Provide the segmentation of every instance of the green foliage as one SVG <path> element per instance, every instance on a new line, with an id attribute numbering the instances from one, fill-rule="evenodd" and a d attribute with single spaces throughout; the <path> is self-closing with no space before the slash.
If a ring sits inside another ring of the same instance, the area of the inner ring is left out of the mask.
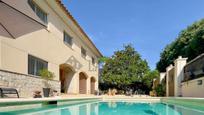
<path id="1" fill-rule="evenodd" d="M 179 56 L 188 57 L 188 61 L 189 61 L 196 57 L 202 53 L 204 53 L 204 19 L 200 20 L 201 21 L 196 22 L 190 26 L 186 29 L 182 31 L 181 31 L 178 37 L 175 41 L 170 44 L 166 46 L 162 53 L 160 55 L 160 59 L 158 63 L 157 64 L 157 68 L 160 72 L 164 72 L 167 66 L 173 63 L 174 60 Z"/>
<path id="2" fill-rule="evenodd" d="M 43 80 L 44 78 L 44 81 L 43 81 L 46 88 L 49 88 L 50 87 L 49 80 L 51 80 L 55 77 L 54 73 L 51 72 L 46 69 L 42 69 L 41 71 L 40 69 L 39 75 L 40 75 Z"/>
<path id="3" fill-rule="evenodd" d="M 143 83 L 149 87 L 147 88 L 151 88 L 152 86 L 153 81 L 154 79 L 159 78 L 159 72 L 156 70 L 152 70 L 154 71 L 149 71 L 145 74 L 143 79 Z"/>
<path id="4" fill-rule="evenodd" d="M 51 72 L 46 69 L 42 69 L 41 71 L 40 69 L 39 75 L 40 75 L 42 79 L 48 80 L 52 80 L 55 76 L 54 73 Z"/>
<path id="5" fill-rule="evenodd" d="M 161 84 L 159 84 L 155 89 L 157 96 L 165 96 L 165 85 Z"/>
<path id="6" fill-rule="evenodd" d="M 141 59 L 141 57 L 135 49 L 130 45 L 125 45 L 123 50 L 116 51 L 112 57 L 107 59 L 105 65 L 103 66 L 102 77 L 103 82 L 109 85 L 112 85 L 117 87 L 123 89 L 127 86 L 136 82 L 142 82 L 142 79 L 145 74 L 150 70 L 146 61 Z"/>
<path id="7" fill-rule="evenodd" d="M 103 57 L 99 58 L 99 63 L 104 63 L 110 58 L 106 57 Z"/>

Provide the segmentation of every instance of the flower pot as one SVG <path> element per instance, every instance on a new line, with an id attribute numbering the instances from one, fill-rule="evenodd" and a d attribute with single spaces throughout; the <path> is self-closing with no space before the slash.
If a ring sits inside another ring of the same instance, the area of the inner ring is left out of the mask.
<path id="1" fill-rule="evenodd" d="M 35 91 L 34 94 L 34 96 L 32 97 L 37 98 L 42 98 L 41 93 L 41 91 Z"/>
<path id="2" fill-rule="evenodd" d="M 43 88 L 43 91 L 44 97 L 49 97 L 50 92 L 50 88 Z"/>

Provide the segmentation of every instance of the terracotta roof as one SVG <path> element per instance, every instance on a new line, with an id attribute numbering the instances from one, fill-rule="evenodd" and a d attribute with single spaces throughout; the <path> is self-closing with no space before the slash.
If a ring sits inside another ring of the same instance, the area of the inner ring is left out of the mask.
<path id="1" fill-rule="evenodd" d="M 71 14 L 64 5 L 61 0 L 55 0 L 66 14 L 68 17 L 69 18 L 70 18 L 79 29 L 82 33 L 93 46 L 102 58 L 103 55 L 101 53 L 94 44 L 88 36 L 80 26 Z"/>

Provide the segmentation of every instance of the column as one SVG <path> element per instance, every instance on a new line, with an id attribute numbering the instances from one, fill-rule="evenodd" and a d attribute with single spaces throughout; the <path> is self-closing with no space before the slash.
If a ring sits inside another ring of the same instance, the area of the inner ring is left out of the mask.
<path id="1" fill-rule="evenodd" d="M 171 65 L 166 68 L 166 95 L 168 98 L 169 94 L 169 72 L 173 67 L 172 63 Z"/>
<path id="2" fill-rule="evenodd" d="M 184 68 L 186 64 L 187 60 L 187 58 L 182 58 L 180 55 L 174 62 L 175 68 L 174 77 L 175 77 L 174 81 L 175 79 L 174 84 L 175 82 L 174 86 L 175 88 L 174 92 L 175 96 L 182 96 L 181 87 L 181 83 L 184 78 Z"/>

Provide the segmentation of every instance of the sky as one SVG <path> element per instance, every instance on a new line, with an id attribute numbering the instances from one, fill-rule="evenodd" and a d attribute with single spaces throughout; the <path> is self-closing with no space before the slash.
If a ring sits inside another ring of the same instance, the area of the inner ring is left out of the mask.
<path id="1" fill-rule="evenodd" d="M 204 0 L 63 0 L 63 2 L 67 8 L 96 46 L 101 52 L 105 56 L 113 56 L 114 51 L 122 49 L 125 44 L 132 44 L 134 48 L 138 51 L 142 58 L 146 60 L 151 69 L 155 69 L 156 65 L 160 58 L 160 54 L 166 45 L 170 43 L 175 40 L 181 30 L 185 29 L 189 25 L 190 25 L 194 22 L 204 18 Z"/>

